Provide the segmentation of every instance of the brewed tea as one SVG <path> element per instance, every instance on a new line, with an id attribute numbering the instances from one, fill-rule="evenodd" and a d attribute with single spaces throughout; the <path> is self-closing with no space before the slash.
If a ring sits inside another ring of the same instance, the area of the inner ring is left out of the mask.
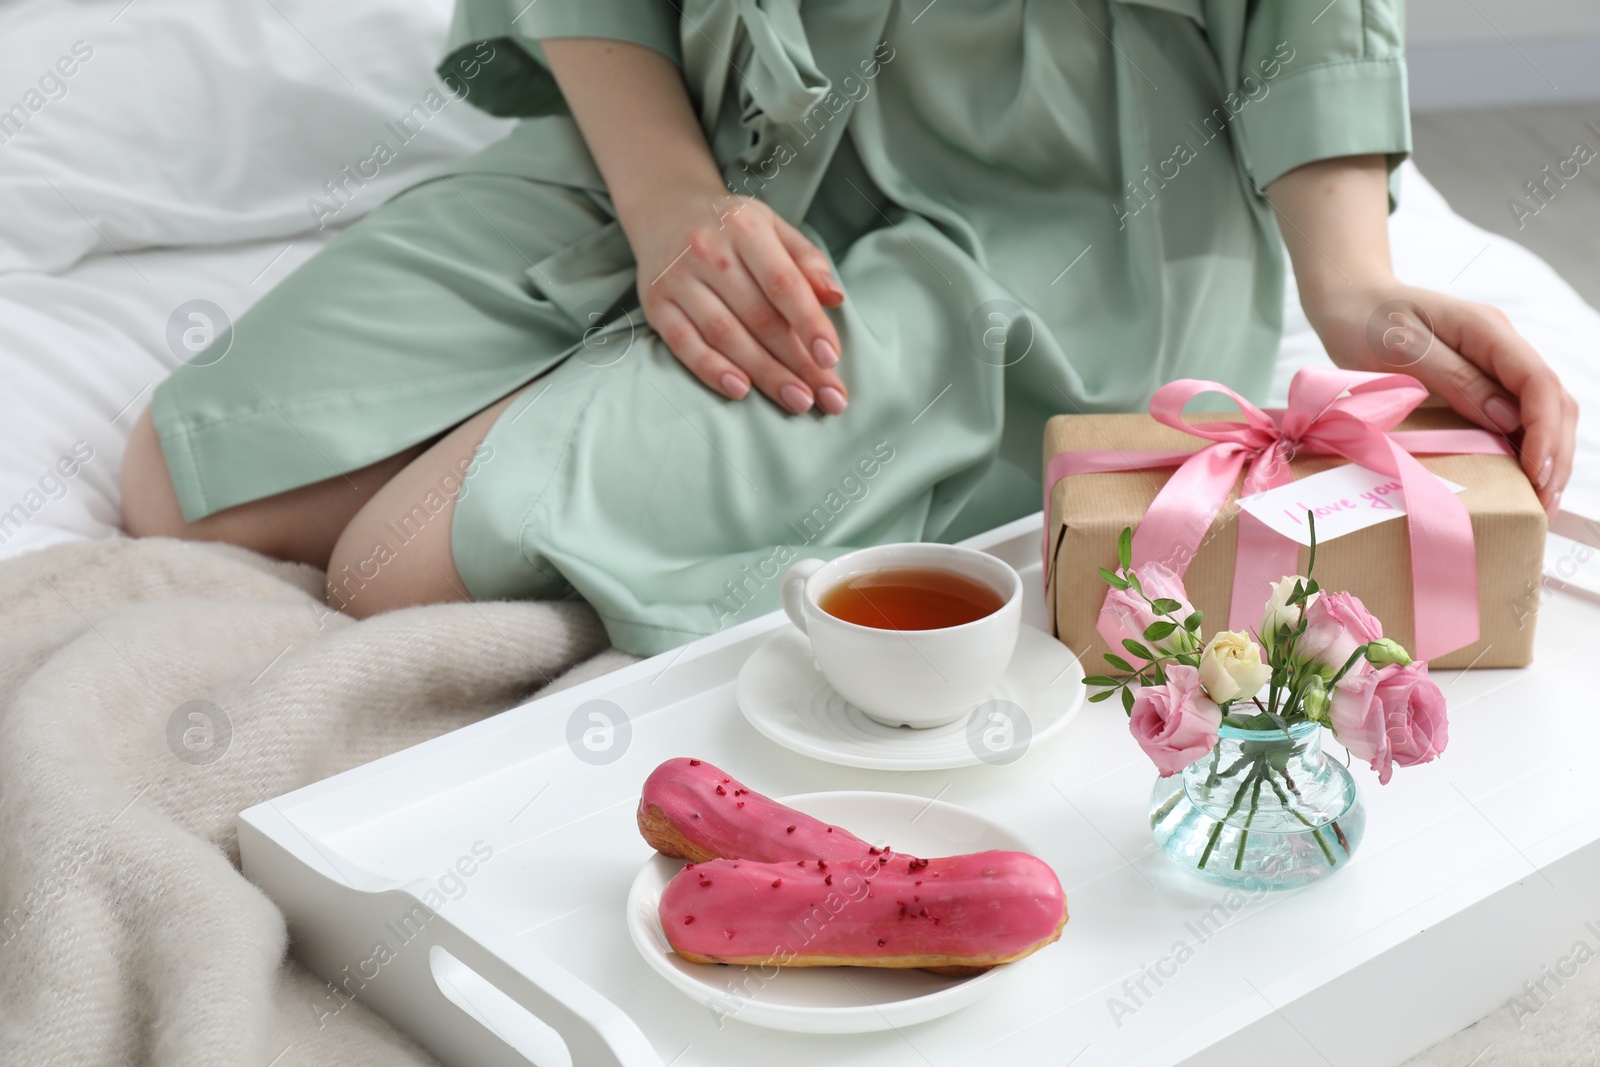
<path id="1" fill-rule="evenodd" d="M 958 626 L 981 619 L 1000 609 L 1006 601 L 998 592 L 980 581 L 944 569 L 929 567 L 887 568 L 845 580 L 824 592 L 818 599 L 819 606 L 830 615 L 850 623 L 875 628 L 903 630 L 923 630 Z"/>

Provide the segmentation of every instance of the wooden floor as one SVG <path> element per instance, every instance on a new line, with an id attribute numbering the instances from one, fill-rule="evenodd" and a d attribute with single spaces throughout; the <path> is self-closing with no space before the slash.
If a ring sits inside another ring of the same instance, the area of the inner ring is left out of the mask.
<path id="1" fill-rule="evenodd" d="M 1600 102 L 1413 114 L 1414 158 L 1419 168 L 1457 212 L 1478 225 L 1517 240 L 1551 263 L 1591 304 L 1600 307 Z M 1529 181 L 1541 186 L 1542 202 L 1524 185 Z M 1512 202 L 1520 203 L 1526 211 L 1513 211 Z M 1581 143 L 1588 152 L 1574 152 Z"/>

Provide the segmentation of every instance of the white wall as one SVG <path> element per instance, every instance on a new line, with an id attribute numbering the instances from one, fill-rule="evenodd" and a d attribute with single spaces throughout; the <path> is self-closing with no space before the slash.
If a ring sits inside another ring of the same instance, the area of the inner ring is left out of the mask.
<path id="1" fill-rule="evenodd" d="M 1564 39 L 1575 35 L 1600 37 L 1600 2 L 1594 0 L 1431 0 L 1409 0 L 1407 7 L 1408 36 L 1418 46 L 1453 44 L 1505 44 L 1501 34 L 1515 42 Z"/>
<path id="2" fill-rule="evenodd" d="M 1413 109 L 1420 111 L 1547 102 L 1600 100 L 1600 0 L 1409 0 L 1407 7 L 1408 59 Z"/>

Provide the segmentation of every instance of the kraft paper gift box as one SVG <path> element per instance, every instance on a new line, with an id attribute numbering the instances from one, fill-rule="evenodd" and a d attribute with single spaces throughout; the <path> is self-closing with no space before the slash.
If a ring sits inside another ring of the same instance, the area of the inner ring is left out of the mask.
<path id="1" fill-rule="evenodd" d="M 1484 454 L 1429 455 L 1418 452 L 1415 457 L 1432 473 L 1466 487 L 1460 495 L 1470 517 L 1476 552 L 1480 639 L 1430 661 L 1434 668 L 1521 667 L 1531 663 L 1547 521 L 1536 495 L 1514 456 Z M 1088 673 L 1104 673 L 1106 645 L 1095 627 L 1108 589 L 1097 568 L 1117 568 L 1116 540 L 1123 527 L 1137 527 L 1176 465 L 1117 472 L 1076 474 L 1059 479 L 1049 492 L 1046 508 L 1047 603 L 1054 633 L 1080 657 Z M 1416 654 L 1408 519 L 1402 515 L 1318 544 L 1314 576 L 1323 588 L 1353 592 L 1381 622 L 1385 633 Z M 1212 443 L 1139 414 L 1059 415 L 1048 422 L 1045 437 L 1045 466 L 1059 453 L 1089 450 L 1197 450 Z M 1237 481 L 1182 577 L 1191 603 L 1205 613 L 1203 636 L 1227 628 L 1238 539 Z M 1473 425 L 1445 408 L 1421 408 L 1394 428 L 1400 430 L 1464 429 Z M 1339 455 L 1301 455 L 1291 459 L 1290 472 L 1295 480 L 1350 462 Z M 1185 415 L 1185 422 L 1243 421 L 1241 415 Z M 1309 550 L 1299 548 L 1299 572 L 1304 574 Z"/>

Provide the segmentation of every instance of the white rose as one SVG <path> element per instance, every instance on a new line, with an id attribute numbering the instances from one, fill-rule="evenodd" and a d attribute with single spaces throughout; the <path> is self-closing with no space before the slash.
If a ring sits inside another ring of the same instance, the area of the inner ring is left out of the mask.
<path id="1" fill-rule="evenodd" d="M 1230 701 L 1251 699 L 1270 680 L 1272 668 L 1262 662 L 1259 648 L 1247 633 L 1239 631 L 1220 631 L 1213 636 L 1204 648 L 1199 667 L 1199 678 L 1211 700 L 1220 704 Z"/>
<path id="2" fill-rule="evenodd" d="M 1298 575 L 1289 575 L 1279 581 L 1271 583 L 1271 595 L 1267 603 L 1259 631 L 1262 641 L 1270 646 L 1274 643 L 1280 626 L 1294 627 L 1299 624 L 1302 606 L 1288 607 L 1287 602 L 1293 593 L 1296 583 L 1307 583 L 1308 579 Z M 1318 592 L 1306 598 L 1303 607 L 1308 607 L 1322 595 Z"/>

